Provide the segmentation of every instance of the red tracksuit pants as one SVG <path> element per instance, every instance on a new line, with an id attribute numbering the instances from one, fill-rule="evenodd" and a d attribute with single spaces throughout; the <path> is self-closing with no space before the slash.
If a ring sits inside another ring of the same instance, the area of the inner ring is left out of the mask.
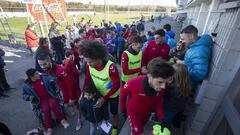
<path id="1" fill-rule="evenodd" d="M 141 135 L 139 134 L 143 133 L 144 126 L 146 125 L 149 119 L 150 115 L 146 114 L 141 114 L 130 112 L 128 112 L 128 119 L 130 124 L 132 135 Z"/>
<path id="2" fill-rule="evenodd" d="M 43 113 L 44 126 L 46 129 L 53 128 L 53 125 L 51 115 L 51 111 L 53 111 L 58 121 L 60 122 L 64 119 L 63 115 L 61 111 L 59 102 L 55 99 L 51 97 L 50 98 L 43 100 L 41 100 L 40 104 L 40 108 Z"/>

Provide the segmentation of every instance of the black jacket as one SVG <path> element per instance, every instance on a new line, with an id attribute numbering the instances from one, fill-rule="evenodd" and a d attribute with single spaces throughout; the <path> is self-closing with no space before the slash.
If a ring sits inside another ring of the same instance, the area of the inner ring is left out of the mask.
<path id="1" fill-rule="evenodd" d="M 169 85 L 165 91 L 164 96 L 164 100 L 163 105 L 164 111 L 175 112 L 183 111 L 188 97 L 187 97 L 180 95 L 179 90 L 175 87 L 173 85 Z"/>
<path id="2" fill-rule="evenodd" d="M 98 123 L 102 121 L 103 120 L 108 120 L 109 118 L 108 109 L 105 103 L 101 108 L 94 108 L 93 105 L 95 105 L 98 99 L 99 98 L 92 99 L 94 100 L 89 100 L 83 97 L 80 102 L 80 110 L 82 114 L 85 118 L 87 120 L 93 123 Z"/>
<path id="3" fill-rule="evenodd" d="M 3 58 L 1 57 L 5 55 L 4 49 L 3 51 L 0 47 L 0 68 L 2 68 L 6 65 Z"/>

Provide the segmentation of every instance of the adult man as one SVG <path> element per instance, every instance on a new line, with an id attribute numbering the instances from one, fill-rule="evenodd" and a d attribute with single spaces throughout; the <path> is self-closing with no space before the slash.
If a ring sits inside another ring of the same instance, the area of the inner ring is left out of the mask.
<path id="1" fill-rule="evenodd" d="M 122 70 L 121 75 L 121 79 L 123 83 L 126 83 L 128 79 L 130 79 L 139 76 L 141 71 L 141 65 L 142 53 L 141 49 L 142 45 L 142 38 L 139 36 L 137 36 L 133 38 L 133 42 L 129 48 L 122 53 L 121 64 Z"/>
<path id="2" fill-rule="evenodd" d="M 207 77 L 206 76 L 208 72 L 209 64 L 211 57 L 211 47 L 213 43 L 212 38 L 208 35 L 203 35 L 200 37 L 198 37 L 198 30 L 195 26 L 191 25 L 189 25 L 182 30 L 180 34 L 180 39 L 185 46 L 189 48 L 186 53 L 185 55 L 184 62 L 187 65 L 189 73 L 190 73 L 190 78 L 192 82 L 193 87 L 197 87 L 195 86 Z"/>
<path id="3" fill-rule="evenodd" d="M 30 101 L 31 105 L 32 105 L 36 115 L 39 119 L 41 123 L 47 131 L 48 135 L 52 133 L 53 129 L 53 125 L 51 116 L 51 112 L 52 110 L 55 114 L 55 115 L 59 122 L 61 122 L 61 123 L 64 128 L 68 128 L 69 124 L 65 119 L 63 114 L 63 110 L 61 106 L 61 97 L 60 92 L 53 78 L 46 74 L 42 75 L 38 75 L 40 74 L 34 69 L 31 68 L 26 71 L 26 74 L 28 77 L 23 86 L 23 99 L 26 101 Z"/>
<path id="4" fill-rule="evenodd" d="M 120 97 L 120 104 L 121 112 L 125 115 L 127 114 L 130 123 L 132 135 L 143 135 L 143 129 L 145 125 L 148 121 L 151 114 L 152 110 L 155 110 L 157 115 L 158 120 L 160 121 L 162 120 L 164 115 L 163 113 L 162 102 L 163 102 L 162 98 L 164 90 L 171 77 L 174 73 L 174 70 L 172 66 L 171 66 L 166 62 L 165 62 L 160 58 L 156 58 L 149 62 L 149 63 L 147 67 L 148 71 L 147 75 L 141 76 L 128 80 L 128 81 L 121 90 Z M 128 98 L 128 103 L 127 101 Z"/>
<path id="5" fill-rule="evenodd" d="M 72 88 L 68 85 L 70 85 L 73 83 L 68 83 L 69 77 L 65 71 L 64 67 L 62 66 L 51 62 L 50 58 L 48 54 L 42 54 L 37 58 L 40 66 L 45 72 L 46 73 L 53 77 L 57 84 L 61 90 L 63 97 L 63 99 L 65 107 L 67 107 L 69 103 L 70 99 L 69 98 L 69 88 Z M 78 121 L 77 119 L 77 123 L 76 127 L 81 127 L 81 121 Z"/>
<path id="6" fill-rule="evenodd" d="M 169 45 L 168 46 L 165 42 L 164 44 L 165 32 L 163 29 L 160 29 L 158 30 L 154 33 L 154 36 L 155 40 L 153 40 L 149 41 L 147 47 L 144 49 L 142 57 L 142 66 L 144 70 L 145 70 L 148 63 L 148 62 L 157 57 L 160 57 L 166 60 L 168 60 L 170 48 Z"/>
<path id="7" fill-rule="evenodd" d="M 102 97 L 98 99 L 97 103 L 96 103 L 95 107 L 101 107 L 104 103 L 105 102 L 110 105 L 110 112 L 112 113 L 113 117 L 113 126 L 112 135 L 116 135 L 117 133 L 118 121 L 119 123 L 118 106 L 119 91 L 120 83 L 120 79 L 117 67 L 113 62 L 107 59 L 108 55 L 106 48 L 99 42 L 97 41 L 92 41 L 90 42 L 84 41 L 80 47 L 79 45 L 79 52 L 81 56 L 82 54 L 87 62 L 86 75 L 84 83 L 84 87 L 89 83 L 91 79 L 93 80 L 94 84 L 100 93 Z"/>
<path id="8" fill-rule="evenodd" d="M 6 79 L 5 72 L 6 71 L 8 71 L 4 68 L 6 64 L 5 63 L 3 58 L 2 58 L 5 54 L 4 50 L 0 49 L 0 97 L 6 97 L 8 96 L 4 94 L 4 91 L 7 91 L 11 89 L 9 84 L 8 83 Z"/>

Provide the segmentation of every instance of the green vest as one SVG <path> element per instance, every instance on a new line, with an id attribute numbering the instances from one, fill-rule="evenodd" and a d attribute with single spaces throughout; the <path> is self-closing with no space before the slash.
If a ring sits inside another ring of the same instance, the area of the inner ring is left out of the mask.
<path id="1" fill-rule="evenodd" d="M 127 51 L 123 51 L 127 54 L 128 58 L 128 69 L 134 69 L 139 68 L 141 67 L 142 51 L 141 51 L 136 55 L 131 54 L 130 52 L 126 50 Z M 124 74 L 122 70 L 121 75 L 121 80 L 125 82 L 127 82 L 129 79 L 139 76 L 139 73 L 138 73 L 127 75 Z"/>
<path id="2" fill-rule="evenodd" d="M 103 70 L 99 71 L 94 68 L 93 69 L 90 65 L 89 67 L 89 71 L 92 79 L 96 87 L 101 94 L 103 96 L 104 96 L 108 93 L 111 88 L 110 89 L 106 89 L 107 84 L 111 82 L 111 79 L 109 75 L 109 69 L 112 63 L 113 65 L 113 62 L 109 61 L 108 61 Z M 110 98 L 114 98 L 118 96 L 119 94 L 119 90 L 113 94 Z"/>

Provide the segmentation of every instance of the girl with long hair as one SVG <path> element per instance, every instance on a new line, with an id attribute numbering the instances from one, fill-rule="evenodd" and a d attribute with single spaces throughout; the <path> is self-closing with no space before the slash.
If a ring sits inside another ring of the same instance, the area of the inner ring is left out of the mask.
<path id="1" fill-rule="evenodd" d="M 173 67 L 175 69 L 175 73 L 169 86 L 166 90 L 165 92 L 164 99 L 164 104 L 163 102 L 165 116 L 164 117 L 164 121 L 169 129 L 172 129 L 173 123 L 172 125 L 173 120 L 177 113 L 181 113 L 184 111 L 185 105 L 189 96 L 190 96 L 192 87 L 191 84 L 187 67 L 183 64 L 174 64 Z"/>

